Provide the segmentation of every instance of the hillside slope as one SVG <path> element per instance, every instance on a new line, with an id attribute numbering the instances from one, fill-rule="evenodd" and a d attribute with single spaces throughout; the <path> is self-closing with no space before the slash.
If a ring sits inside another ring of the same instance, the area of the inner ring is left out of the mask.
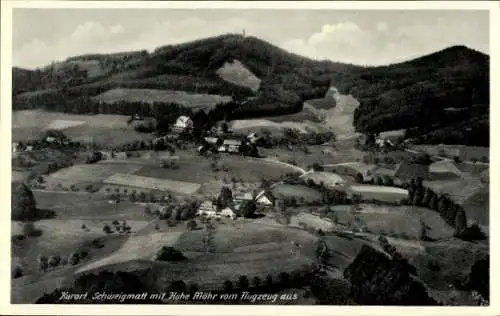
<path id="1" fill-rule="evenodd" d="M 181 44 L 161 47 L 150 53 L 144 51 L 118 54 L 77 56 L 60 63 L 35 71 L 13 68 L 13 109 L 20 109 L 44 107 L 50 110 L 83 113 L 87 113 L 89 108 L 99 108 L 77 100 L 83 97 L 93 97 L 115 88 L 175 90 L 201 94 L 205 93 L 232 97 L 233 105 L 226 107 L 228 119 L 246 119 L 297 113 L 302 111 L 304 101 L 323 98 L 331 84 L 345 95 L 351 94 L 360 104 L 355 111 L 353 124 L 357 132 L 374 133 L 397 129 L 408 129 L 407 136 L 421 143 L 441 143 L 489 146 L 489 57 L 463 46 L 456 46 L 406 62 L 380 67 L 364 67 L 327 61 L 313 60 L 290 53 L 259 38 L 228 34 Z"/>

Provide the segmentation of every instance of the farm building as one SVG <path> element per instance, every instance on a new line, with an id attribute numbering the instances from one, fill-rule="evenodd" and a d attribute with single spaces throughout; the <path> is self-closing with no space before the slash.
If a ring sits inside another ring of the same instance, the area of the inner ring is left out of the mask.
<path id="1" fill-rule="evenodd" d="M 232 206 L 229 206 L 220 211 L 220 215 L 225 217 L 229 217 L 233 219 L 235 219 L 237 216 L 236 212 L 236 208 Z"/>
<path id="2" fill-rule="evenodd" d="M 398 164 L 398 165 L 394 174 L 394 177 L 404 182 L 409 181 L 412 179 L 421 178 L 425 180 L 430 178 L 429 170 L 429 166 L 424 164 L 420 164 L 407 162 L 402 162 Z"/>
<path id="3" fill-rule="evenodd" d="M 259 137 L 256 133 L 252 133 L 247 136 L 247 140 L 251 143 L 255 143 L 260 139 L 260 135 Z"/>
<path id="4" fill-rule="evenodd" d="M 252 193 L 246 192 L 248 193 L 246 193 L 242 195 L 235 196 L 233 199 L 233 201 L 235 204 L 239 204 L 244 201 L 250 201 L 254 200 L 254 197 Z"/>
<path id="5" fill-rule="evenodd" d="M 204 137 L 205 142 L 207 142 L 209 144 L 216 144 L 218 140 L 218 138 L 214 137 Z"/>
<path id="6" fill-rule="evenodd" d="M 239 153 L 240 148 L 241 144 L 241 141 L 232 139 L 227 139 L 226 141 L 225 139 L 221 146 L 219 146 L 218 151 L 221 152 Z"/>
<path id="7" fill-rule="evenodd" d="M 176 122 L 173 127 L 173 129 L 179 131 L 183 131 L 188 130 L 194 128 L 194 124 L 190 117 L 184 116 L 180 116 L 176 121 Z"/>
<path id="8" fill-rule="evenodd" d="M 215 206 L 212 201 L 206 200 L 208 201 L 204 201 L 199 207 L 197 213 L 197 215 L 203 215 L 207 216 L 212 217 L 217 215 L 217 211 Z"/>
<path id="9" fill-rule="evenodd" d="M 430 178 L 434 180 L 457 179 L 463 176 L 462 172 L 459 170 L 453 161 L 443 160 L 433 163 L 429 166 Z"/>
<path id="10" fill-rule="evenodd" d="M 387 131 L 379 133 L 378 138 L 384 140 L 389 141 L 392 143 L 397 143 L 400 139 L 404 138 L 405 133 L 405 129 L 400 129 L 402 130 L 397 130 Z"/>
<path id="11" fill-rule="evenodd" d="M 271 192 L 264 190 L 257 194 L 257 195 L 255 199 L 257 203 L 263 205 L 267 206 L 271 206 L 274 205 L 275 201 L 275 199 Z"/>

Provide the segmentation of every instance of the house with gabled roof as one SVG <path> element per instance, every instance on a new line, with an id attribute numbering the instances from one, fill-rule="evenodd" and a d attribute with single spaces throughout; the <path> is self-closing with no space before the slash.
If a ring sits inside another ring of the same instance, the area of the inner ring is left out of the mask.
<path id="1" fill-rule="evenodd" d="M 233 219 L 235 219 L 237 216 L 237 211 L 236 207 L 230 205 L 225 208 L 221 210 L 219 214 L 224 217 L 229 217 Z"/>
<path id="2" fill-rule="evenodd" d="M 275 198 L 270 191 L 264 190 L 260 191 L 255 198 L 256 203 L 262 205 L 269 206 L 273 206 L 275 202 Z"/>

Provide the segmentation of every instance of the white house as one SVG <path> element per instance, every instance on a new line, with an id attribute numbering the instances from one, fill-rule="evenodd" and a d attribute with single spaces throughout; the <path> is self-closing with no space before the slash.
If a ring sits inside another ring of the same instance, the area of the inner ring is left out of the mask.
<path id="1" fill-rule="evenodd" d="M 49 143 L 52 143 L 56 141 L 57 140 L 53 137 L 47 136 L 49 137 L 46 137 L 45 141 Z"/>
<path id="2" fill-rule="evenodd" d="M 255 199 L 258 204 L 261 204 L 266 206 L 270 206 L 274 205 L 275 200 L 271 193 L 268 191 L 264 190 L 257 194 L 257 195 Z"/>
<path id="3" fill-rule="evenodd" d="M 17 152 L 18 144 L 17 142 L 13 142 L 12 145 L 12 151 L 13 153 Z"/>
<path id="4" fill-rule="evenodd" d="M 212 201 L 206 200 L 208 201 L 204 201 L 199 207 L 198 212 L 197 210 L 197 215 L 204 215 L 210 217 L 215 217 L 218 215 L 217 212 L 215 205 L 213 205 Z"/>
<path id="5" fill-rule="evenodd" d="M 252 133 L 248 135 L 247 138 L 249 142 L 254 143 L 260 139 L 260 135 L 259 137 L 256 133 Z"/>
<path id="6" fill-rule="evenodd" d="M 248 192 L 242 195 L 236 196 L 233 199 L 233 200 L 235 204 L 239 204 L 244 201 L 250 201 L 254 200 L 253 194 Z"/>
<path id="7" fill-rule="evenodd" d="M 174 126 L 175 129 L 183 130 L 188 129 L 192 129 L 194 126 L 194 124 L 190 117 L 184 116 L 180 116 L 177 120 Z"/>
<path id="8" fill-rule="evenodd" d="M 27 146 L 26 149 L 27 152 L 31 152 L 33 150 L 33 146 Z"/>
<path id="9" fill-rule="evenodd" d="M 220 147 L 219 145 L 218 151 L 223 152 L 227 152 L 238 153 L 241 145 L 241 142 L 237 140 L 227 139 L 226 141 L 225 139 L 223 143 Z"/>
<path id="10" fill-rule="evenodd" d="M 235 211 L 235 208 L 229 206 L 221 210 L 220 215 L 225 217 L 229 217 L 233 219 L 234 219 L 238 216 L 237 215 Z"/>

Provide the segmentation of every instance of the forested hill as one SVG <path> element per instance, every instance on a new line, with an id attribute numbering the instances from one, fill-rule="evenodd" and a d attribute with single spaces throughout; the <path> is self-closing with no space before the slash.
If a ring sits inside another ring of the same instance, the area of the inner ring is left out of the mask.
<path id="1" fill-rule="evenodd" d="M 428 143 L 436 143 L 463 144 L 489 146 L 489 56 L 462 46 L 456 46 L 406 62 L 382 67 L 366 68 L 338 82 L 334 82 L 342 92 L 353 94 L 361 103 L 355 114 L 354 124 L 359 131 L 368 131 L 377 132 L 398 129 L 409 129 L 408 136 L 416 136 L 418 141 Z"/>
<path id="2" fill-rule="evenodd" d="M 317 61 L 293 54 L 257 38 L 230 34 L 199 40 L 183 44 L 160 47 L 153 52 L 141 51 L 126 53 L 77 56 L 38 70 L 13 69 L 13 109 L 45 107 L 50 110 L 83 113 L 89 112 L 87 108 L 81 108 L 82 100 L 115 88 L 179 90 L 190 92 L 228 95 L 234 98 L 232 118 L 243 118 L 278 115 L 301 111 L 304 100 L 322 97 L 330 85 L 337 87 L 340 92 L 353 94 L 361 103 L 355 114 L 354 125 L 359 132 L 377 132 L 394 129 L 409 128 L 408 135 L 422 142 L 489 145 L 489 57 L 485 55 L 462 46 L 456 46 L 406 62 L 380 67 L 364 67 L 327 61 Z M 258 91 L 222 79 L 217 72 L 225 63 L 237 60 L 261 80 Z"/>

